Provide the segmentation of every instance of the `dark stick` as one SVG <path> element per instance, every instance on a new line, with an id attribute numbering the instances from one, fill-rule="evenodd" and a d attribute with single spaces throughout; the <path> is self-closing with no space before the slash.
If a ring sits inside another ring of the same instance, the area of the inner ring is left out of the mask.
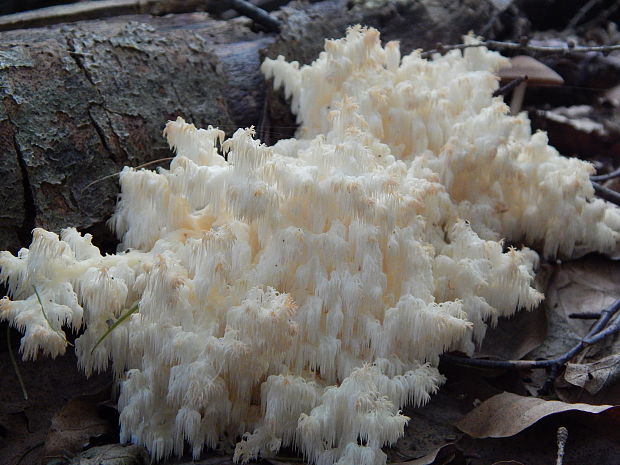
<path id="1" fill-rule="evenodd" d="M 559 373 L 561 365 L 557 364 L 550 367 L 548 375 L 546 380 L 542 387 L 538 391 L 538 396 L 545 396 L 549 395 L 552 391 L 553 386 L 556 379 Z"/>
<path id="2" fill-rule="evenodd" d="M 620 205 L 620 193 L 606 187 L 596 182 L 592 182 L 596 195 L 608 201 L 617 205 Z"/>
<path id="3" fill-rule="evenodd" d="M 492 96 L 495 97 L 502 95 L 505 95 L 524 81 L 527 80 L 527 76 L 521 76 L 509 82 L 503 86 L 499 88 L 493 92 Z"/>
<path id="4" fill-rule="evenodd" d="M 564 31 L 574 29 L 588 12 L 602 0 L 590 0 L 581 7 L 577 13 L 571 20 L 565 28 Z"/>
<path id="5" fill-rule="evenodd" d="M 620 44 L 605 46 L 579 46 L 568 43 L 563 46 L 543 46 L 531 45 L 528 41 L 516 42 L 506 42 L 491 40 L 488 40 L 473 44 L 462 44 L 448 45 L 438 44 L 437 48 L 433 50 L 429 50 L 421 53 L 421 58 L 427 58 L 436 53 L 444 53 L 451 50 L 460 50 L 477 47 L 485 47 L 497 50 L 525 50 L 530 52 L 545 53 L 560 53 L 564 54 L 571 53 L 601 52 L 606 54 L 616 50 L 620 50 Z"/>
<path id="6" fill-rule="evenodd" d="M 601 312 L 577 312 L 575 313 L 571 313 L 567 316 L 572 319 L 597 319 L 601 316 Z"/>
<path id="7" fill-rule="evenodd" d="M 564 354 L 556 358 L 547 360 L 507 360 L 509 361 L 476 359 L 445 354 L 441 356 L 442 360 L 455 364 L 482 368 L 501 369 L 535 369 L 559 367 L 565 364 L 586 347 L 599 341 L 605 337 L 620 331 L 620 320 L 615 322 L 606 329 L 603 330 L 609 321 L 620 309 L 620 298 L 608 307 L 602 311 L 599 318 L 587 335 L 568 351 Z"/>
<path id="8" fill-rule="evenodd" d="M 281 25 L 279 21 L 272 16 L 266 11 L 254 5 L 246 0 L 230 0 L 230 6 L 241 14 L 248 17 L 265 28 L 269 32 L 274 32 L 279 33 L 281 29 Z"/>
<path id="9" fill-rule="evenodd" d="M 609 173 L 605 174 L 590 176 L 590 180 L 595 182 L 599 182 L 604 181 L 615 178 L 620 176 L 620 168 L 617 169 Z"/>

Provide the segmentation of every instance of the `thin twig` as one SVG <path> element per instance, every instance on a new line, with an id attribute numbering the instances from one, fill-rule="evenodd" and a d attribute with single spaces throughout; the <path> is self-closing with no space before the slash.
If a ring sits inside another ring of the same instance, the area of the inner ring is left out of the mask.
<path id="1" fill-rule="evenodd" d="M 28 394 L 21 373 L 18 366 L 17 361 L 12 348 L 10 337 L 10 326 L 7 325 L 7 331 L 6 335 L 9 355 L 12 364 L 22 391 L 25 400 L 28 400 Z"/>
<path id="2" fill-rule="evenodd" d="M 576 313 L 572 313 L 568 314 L 568 317 L 572 319 L 596 319 L 600 318 L 601 314 L 600 312 L 574 312 Z"/>
<path id="3" fill-rule="evenodd" d="M 26 456 L 36 449 L 42 447 L 45 443 L 46 442 L 42 441 L 34 445 L 25 451 L 15 465 L 20 465 Z"/>
<path id="4" fill-rule="evenodd" d="M 574 29 L 588 12 L 601 1 L 599 0 L 590 0 L 582 6 L 568 24 L 564 30 L 570 30 Z"/>
<path id="5" fill-rule="evenodd" d="M 514 88 L 526 80 L 527 80 L 527 76 L 522 76 L 515 79 L 514 79 L 503 86 L 499 88 L 493 92 L 492 96 L 495 97 L 502 95 L 506 95 L 508 93 Z"/>
<path id="6" fill-rule="evenodd" d="M 615 333 L 620 332 L 620 319 L 616 321 L 606 329 L 604 329 L 611 319 L 620 309 L 620 298 L 608 307 L 602 311 L 599 318 L 587 335 L 583 338 L 572 348 L 562 355 L 553 359 L 541 360 L 490 360 L 469 358 L 445 354 L 441 356 L 442 360 L 460 365 L 483 368 L 498 369 L 537 369 L 559 367 L 564 365 L 586 347 L 593 344 L 610 335 Z"/>
<path id="7" fill-rule="evenodd" d="M 496 50 L 513 50 L 511 51 L 522 50 L 538 53 L 559 53 L 563 54 L 572 53 L 600 52 L 606 54 L 616 50 L 620 50 L 620 44 L 599 46 L 579 46 L 569 42 L 562 46 L 532 45 L 529 41 L 525 40 L 521 42 L 506 42 L 491 40 L 487 40 L 476 43 L 447 45 L 439 44 L 436 49 L 425 51 L 421 53 L 421 57 L 427 58 L 437 53 L 443 54 L 448 51 L 453 50 L 461 50 L 469 48 L 484 47 Z"/>
<path id="8" fill-rule="evenodd" d="M 620 177 L 620 168 L 618 168 L 610 173 L 604 174 L 591 176 L 590 179 L 591 181 L 598 182 L 606 181 L 617 177 Z"/>
<path id="9" fill-rule="evenodd" d="M 594 187 L 595 192 L 597 196 L 617 205 L 620 205 L 620 193 L 606 187 L 596 182 L 592 182 L 592 186 Z"/>
<path id="10" fill-rule="evenodd" d="M 115 321 L 97 341 L 96 343 L 92 348 L 90 353 L 93 354 L 95 350 L 106 337 L 115 329 L 127 319 L 134 313 L 138 310 L 140 304 L 136 303 L 130 308 Z"/>
<path id="11" fill-rule="evenodd" d="M 497 22 L 499 18 L 499 16 L 506 10 L 500 9 L 496 9 L 495 11 L 483 28 L 478 32 L 482 36 L 486 36 Z"/>
<path id="12" fill-rule="evenodd" d="M 230 0 L 230 7 L 232 8 L 241 14 L 251 19 L 265 28 L 269 32 L 279 33 L 281 29 L 281 25 L 279 21 L 263 9 L 254 5 L 246 0 Z"/>
<path id="13" fill-rule="evenodd" d="M 616 333 L 620 331 L 620 320 L 616 320 L 614 323 L 604 330 L 591 337 L 585 339 L 584 341 L 586 345 L 591 345 L 603 339 L 608 336 Z"/>
<path id="14" fill-rule="evenodd" d="M 50 329 L 56 333 L 66 344 L 73 347 L 73 344 L 68 341 L 65 334 L 59 329 L 54 328 L 51 322 L 48 317 L 42 302 L 42 300 L 36 286 L 33 286 L 34 291 L 39 304 L 41 308 L 42 313 Z"/>
<path id="15" fill-rule="evenodd" d="M 607 22 L 608 18 L 610 18 L 620 7 L 620 2 L 611 2 L 610 7 L 602 11 L 593 19 L 583 24 L 582 27 L 587 28 L 593 25 L 599 24 L 604 21 Z"/>
<path id="16" fill-rule="evenodd" d="M 144 163 L 132 168 L 135 169 L 139 169 L 147 167 L 151 165 L 161 163 L 161 162 L 173 160 L 173 157 L 167 157 L 163 158 Z M 97 183 L 116 176 L 120 176 L 121 172 L 117 172 L 97 179 L 93 181 L 84 187 L 83 190 L 85 190 Z"/>

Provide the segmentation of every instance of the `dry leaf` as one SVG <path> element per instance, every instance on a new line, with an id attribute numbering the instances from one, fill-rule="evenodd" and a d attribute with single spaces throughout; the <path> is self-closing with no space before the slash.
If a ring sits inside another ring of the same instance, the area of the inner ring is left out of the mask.
<path id="1" fill-rule="evenodd" d="M 490 358 L 508 360 L 519 360 L 543 343 L 547 335 L 547 324 L 546 309 L 544 303 L 531 311 L 521 311 L 509 318 L 500 318 L 496 327 L 488 329 L 481 347 L 475 354 L 475 358 Z M 547 287 L 554 273 L 554 267 L 544 264 L 535 277 L 535 287 L 543 293 Z"/>
<path id="2" fill-rule="evenodd" d="M 143 447 L 135 445 L 130 445 L 112 444 L 110 445 L 94 447 L 85 451 L 71 461 L 68 465 L 145 465 L 150 462 L 148 454 Z"/>
<path id="3" fill-rule="evenodd" d="M 454 461 L 461 453 L 455 444 L 445 444 L 423 457 L 413 460 L 399 463 L 399 465 L 447 465 L 454 462 Z"/>
<path id="4" fill-rule="evenodd" d="M 603 309 L 620 297 L 620 282 L 616 278 L 620 271 L 620 263 L 608 260 L 600 256 L 590 256 L 576 261 L 564 263 L 559 267 L 547 290 L 547 301 L 550 306 L 558 305 L 558 309 L 568 318 L 571 313 L 590 312 L 596 312 Z M 593 321 L 575 319 L 571 318 L 569 322 L 574 332 L 580 335 L 586 335 Z"/>
<path id="5" fill-rule="evenodd" d="M 586 364 L 573 364 L 569 363 L 564 374 L 564 378 L 570 383 L 583 388 L 589 393 L 593 395 L 608 386 L 616 382 L 620 376 L 620 354 L 615 354 L 604 358 L 595 362 Z"/>
<path id="6" fill-rule="evenodd" d="M 517 312 L 512 318 L 501 318 L 496 327 L 487 331 L 480 350 L 475 354 L 475 358 L 493 358 L 507 360 L 518 360 L 542 344 L 547 334 L 547 321 L 544 304 L 529 312 L 525 311 Z"/>
<path id="7" fill-rule="evenodd" d="M 559 266 L 546 292 L 546 303 L 548 310 L 548 336 L 543 344 L 527 356 L 532 359 L 547 359 L 554 358 L 564 353 L 575 345 L 581 338 L 587 334 L 593 324 L 593 320 L 588 320 L 569 318 L 571 313 L 594 312 L 599 312 L 620 297 L 620 281 L 615 278 L 620 272 L 620 263 L 611 261 L 600 256 L 590 256 L 572 262 L 564 263 Z M 588 361 L 592 361 L 614 353 L 620 353 L 620 344 L 613 342 L 619 338 L 611 336 L 587 350 Z"/>
<path id="8" fill-rule="evenodd" d="M 436 395 L 432 397 L 429 403 L 422 407 L 406 407 L 403 412 L 410 420 L 403 436 L 391 447 L 386 449 L 389 462 L 400 462 L 427 455 L 437 451 L 447 444 L 456 442 L 464 435 L 452 424 L 462 417 L 463 408 L 455 397 L 448 392 L 448 384 L 444 386 Z M 446 375 L 454 382 L 456 377 L 450 378 L 450 374 Z"/>
<path id="9" fill-rule="evenodd" d="M 547 401 L 539 398 L 518 396 L 514 394 L 505 392 L 492 397 L 470 412 L 455 425 L 462 431 L 475 438 L 498 438 L 512 436 L 522 431 L 535 423 L 539 420 L 550 415 L 568 411 L 579 411 L 591 413 L 599 413 L 615 407 L 608 405 L 571 404 L 558 401 Z"/>
<path id="10" fill-rule="evenodd" d="M 618 374 L 620 371 L 620 362 L 619 355 L 614 355 L 589 364 L 570 364 L 565 373 L 564 377 L 557 379 L 555 385 L 555 391 L 559 398 L 566 402 L 580 402 L 598 405 L 603 404 L 620 405 L 620 384 L 618 381 Z"/>
<path id="11" fill-rule="evenodd" d="M 97 394 L 74 397 L 56 413 L 52 419 L 51 424 L 45 443 L 43 456 L 48 457 L 64 456 L 67 452 L 76 453 L 82 450 L 89 442 L 91 437 L 106 435 L 115 435 L 116 427 L 109 419 L 102 418 L 99 413 L 99 404 L 110 398 L 109 388 Z"/>

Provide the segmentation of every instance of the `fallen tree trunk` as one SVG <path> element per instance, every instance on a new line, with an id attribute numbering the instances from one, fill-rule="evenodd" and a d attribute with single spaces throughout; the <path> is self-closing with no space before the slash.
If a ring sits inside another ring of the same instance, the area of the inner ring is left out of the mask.
<path id="1" fill-rule="evenodd" d="M 55 230 L 71 224 L 79 228 L 92 228 L 110 216 L 118 192 L 117 179 L 109 179 L 87 186 L 97 179 L 118 172 L 125 165 L 133 166 L 171 155 L 160 134 L 165 122 L 180 115 L 200 126 L 211 124 L 230 130 L 234 127 L 253 123 L 264 103 L 262 79 L 258 73 L 259 51 L 274 39 L 252 32 L 243 23 L 214 21 L 202 13 L 165 18 L 149 17 L 121 17 L 104 21 L 82 22 L 61 27 L 12 31 L 1 33 L 3 46 L 0 52 L 2 104 L 0 108 L 0 135 L 4 150 L 0 171 L 5 182 L 2 191 L 4 218 L 0 240 L 3 248 L 13 248 L 20 242 L 27 243 L 31 228 L 39 226 Z M 244 78 L 235 82 L 236 92 L 244 94 L 242 99 L 229 100 L 228 67 Z"/>
<path id="2" fill-rule="evenodd" d="M 457 3 L 449 1 L 411 2 L 410 6 L 387 2 L 380 8 L 368 7 L 362 3 L 350 9 L 346 0 L 331 0 L 320 2 L 290 4 L 276 15 L 283 26 L 279 35 L 254 32 L 251 21 L 241 18 L 220 22 L 203 13 L 166 16 L 130 16 L 0 33 L 0 139 L 4 152 L 0 160 L 0 175 L 4 181 L 0 196 L 4 208 L 0 225 L 0 250 L 13 250 L 30 242 L 30 231 L 36 226 L 56 231 L 70 225 L 92 233 L 107 250 L 114 248 L 114 237 L 105 229 L 105 222 L 113 210 L 118 190 L 116 177 L 93 182 L 128 167 L 171 155 L 160 133 L 166 121 L 181 116 L 199 126 L 215 125 L 231 134 L 235 128 L 259 123 L 265 114 L 266 88 L 259 70 L 262 53 L 274 58 L 280 53 L 304 63 L 314 59 L 323 45 L 323 38 L 343 36 L 347 26 L 360 22 L 380 28 L 386 39 L 402 38 L 405 51 L 418 47 L 433 47 L 437 41 L 459 41 L 461 33 L 482 28 L 496 12 L 491 2 L 466 1 Z M 290 127 L 295 123 L 283 102 L 275 97 L 268 108 L 272 125 Z"/>

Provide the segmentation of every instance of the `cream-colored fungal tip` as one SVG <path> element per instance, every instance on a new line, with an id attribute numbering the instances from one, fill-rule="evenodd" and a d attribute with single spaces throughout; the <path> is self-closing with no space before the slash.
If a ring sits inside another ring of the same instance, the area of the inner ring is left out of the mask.
<path id="1" fill-rule="evenodd" d="M 548 141 L 544 133 L 531 134 L 526 115 L 510 116 L 506 104 L 491 95 L 498 85 L 498 79 L 491 73 L 508 62 L 505 58 L 482 47 L 450 52 L 444 56 L 437 55 L 429 62 L 416 53 L 403 57 L 397 68 L 393 43 L 382 47 L 377 32 L 356 26 L 349 30 L 346 39 L 328 42 L 324 53 L 310 66 L 284 67 L 281 60 L 267 60 L 263 67 L 270 70 L 276 84 L 301 80 L 302 86 L 288 86 L 292 100 L 302 102 L 297 114 L 301 124 L 297 137 L 309 138 L 330 132 L 328 113 L 344 99 L 352 99 L 356 106 L 349 118 L 363 119 L 367 125 L 364 129 L 390 148 L 390 152 L 399 158 L 413 164 L 421 163 L 438 175 L 462 218 L 469 220 L 476 233 L 490 239 L 503 238 L 536 246 L 546 257 L 559 256 L 569 257 L 587 250 L 612 251 L 618 240 L 618 229 L 607 213 L 609 206 L 596 199 L 588 177 L 592 172 L 591 164 L 578 160 L 561 157 Z M 467 37 L 466 42 L 475 42 L 475 38 Z"/>
<path id="2" fill-rule="evenodd" d="M 503 241 L 527 244 L 549 257 L 615 248 L 620 224 L 618 209 L 593 198 L 589 164 L 560 157 L 542 133 L 532 135 L 525 115 L 510 116 L 506 104 L 491 95 L 498 85 L 493 73 L 506 59 L 481 47 L 424 60 L 418 52 L 401 57 L 397 42 L 381 45 L 378 31 L 354 26 L 344 39 L 327 41 L 324 51 L 312 65 L 301 67 L 284 59 L 266 60 L 262 68 L 290 97 L 301 124 L 296 138 L 268 147 L 255 140 L 253 129 L 239 130 L 227 141 L 219 129 L 197 129 L 180 118 L 167 124 L 164 133 L 176 154 L 168 169 L 153 171 L 126 168 L 120 176 L 122 194 L 111 223 L 122 242 L 119 254 L 102 256 L 89 237 L 67 228 L 59 236 L 36 228 L 30 249 L 0 254 L 0 278 L 8 284 L 11 297 L 0 300 L 0 318 L 23 331 L 22 356 L 33 359 L 40 351 L 55 356 L 66 351 L 65 330 L 83 331 L 75 345 L 79 363 L 88 374 L 111 367 L 120 385 L 119 408 L 122 440 L 145 445 L 156 460 L 183 453 L 188 445 L 195 457 L 226 438 L 238 438 L 234 459 L 240 461 L 276 454 L 281 447 L 294 447 L 316 464 L 386 464 L 384 448 L 401 437 L 408 419 L 399 412 L 406 405 L 423 405 L 445 380 L 437 368 L 441 353 L 451 350 L 471 351 L 483 338 L 488 325 L 518 310 L 535 308 L 543 296 L 531 286 L 539 256 L 528 248 L 505 247 Z M 105 339 L 100 338 L 120 316 L 127 317 Z"/>

